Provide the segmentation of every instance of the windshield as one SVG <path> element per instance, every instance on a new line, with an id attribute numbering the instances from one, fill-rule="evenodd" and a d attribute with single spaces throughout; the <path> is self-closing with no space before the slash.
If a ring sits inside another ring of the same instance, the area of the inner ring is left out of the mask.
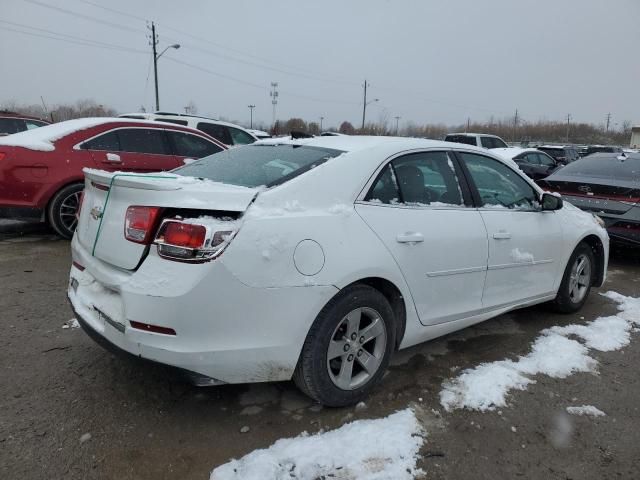
<path id="1" fill-rule="evenodd" d="M 580 159 L 569 164 L 560 170 L 559 174 L 563 176 L 582 176 L 602 178 L 606 178 L 629 181 L 640 181 L 640 156 L 626 157 L 609 155 L 605 156 L 595 155 Z"/>
<path id="2" fill-rule="evenodd" d="M 269 187 L 283 183 L 339 155 L 344 152 L 338 150 L 298 145 L 249 145 L 220 152 L 174 170 L 174 172 L 182 175 L 208 179 L 222 183 L 248 187 L 267 186 Z"/>

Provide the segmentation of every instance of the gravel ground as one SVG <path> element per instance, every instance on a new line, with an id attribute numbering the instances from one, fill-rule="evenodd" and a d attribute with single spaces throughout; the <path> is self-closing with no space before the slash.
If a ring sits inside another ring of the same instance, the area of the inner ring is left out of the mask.
<path id="1" fill-rule="evenodd" d="M 621 351 L 591 354 L 600 361 L 599 374 L 576 374 L 563 380 L 539 376 L 535 385 L 510 396 L 510 406 L 498 412 L 484 413 L 466 411 L 444 412 L 437 399 L 443 381 L 462 369 L 484 362 L 525 354 L 538 333 L 547 326 L 581 323 L 616 312 L 616 305 L 594 292 L 580 314 L 563 316 L 551 313 L 543 306 L 520 310 L 396 355 L 382 384 L 368 400 L 366 408 L 320 409 L 287 383 L 196 388 L 185 384 L 161 367 L 135 364 L 104 351 L 79 329 L 62 327 L 73 317 L 65 296 L 70 260 L 68 242 L 59 240 L 37 225 L 0 224 L 0 323 L 3 333 L 0 345 L 0 479 L 207 479 L 212 468 L 256 449 L 269 446 L 279 438 L 336 427 L 355 418 L 379 418 L 415 404 L 428 432 L 420 463 L 429 478 L 530 478 L 571 479 L 640 478 L 640 427 L 638 367 L 640 363 L 640 343 L 636 332 L 631 344 Z M 628 250 L 614 252 L 605 289 L 640 297 L 640 254 Z M 594 405 L 608 414 L 602 418 L 567 416 L 567 405 Z"/>

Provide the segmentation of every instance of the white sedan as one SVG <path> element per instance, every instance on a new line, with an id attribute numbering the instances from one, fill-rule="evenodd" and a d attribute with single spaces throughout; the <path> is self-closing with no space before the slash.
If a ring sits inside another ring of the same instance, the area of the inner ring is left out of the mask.
<path id="1" fill-rule="evenodd" d="M 219 153 L 165 174 L 110 173 L 88 169 L 78 227 L 72 242 L 72 264 L 68 295 L 81 327 L 104 346 L 185 370 L 198 385 L 293 380 L 302 390 L 322 404 L 339 407 L 360 401 L 381 380 L 393 352 L 474 324 L 517 308 L 549 301 L 561 312 L 574 312 L 584 305 L 591 287 L 604 283 L 610 241 L 598 218 L 563 203 L 560 197 L 543 192 L 512 163 L 477 147 L 419 139 L 337 136 L 295 140 L 273 139 Z"/>

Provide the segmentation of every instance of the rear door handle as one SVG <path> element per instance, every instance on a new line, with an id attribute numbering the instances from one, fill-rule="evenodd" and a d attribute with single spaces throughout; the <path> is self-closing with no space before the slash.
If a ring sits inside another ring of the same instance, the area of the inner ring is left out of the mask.
<path id="1" fill-rule="evenodd" d="M 111 153 L 107 153 L 106 156 L 106 160 L 110 162 L 121 162 L 121 159 L 119 155 L 117 154 Z"/>
<path id="2" fill-rule="evenodd" d="M 416 243 L 424 241 L 424 237 L 421 233 L 417 232 L 407 232 L 402 234 L 398 234 L 396 238 L 397 242 L 402 243 Z"/>
<path id="3" fill-rule="evenodd" d="M 511 239 L 511 233 L 504 231 L 500 231 L 493 234 L 493 238 L 497 240 L 510 239 Z"/>

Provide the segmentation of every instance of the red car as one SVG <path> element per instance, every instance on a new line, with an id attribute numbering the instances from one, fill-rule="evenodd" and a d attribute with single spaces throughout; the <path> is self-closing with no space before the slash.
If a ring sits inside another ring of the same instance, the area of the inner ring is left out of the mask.
<path id="1" fill-rule="evenodd" d="M 71 238 L 76 225 L 76 214 L 84 184 L 83 167 L 114 171 L 127 171 L 146 172 L 170 170 L 182 165 L 189 159 L 196 159 L 222 151 L 228 147 L 203 132 L 182 126 L 148 121 L 101 118 L 87 118 L 66 121 L 0 138 L 0 217 L 27 218 L 38 218 L 49 223 L 52 228 L 64 238 Z"/>
<path id="2" fill-rule="evenodd" d="M 0 110 L 0 136 L 12 134 L 44 126 L 50 124 L 50 122 L 32 116 L 24 115 L 13 112 L 2 110 Z"/>

